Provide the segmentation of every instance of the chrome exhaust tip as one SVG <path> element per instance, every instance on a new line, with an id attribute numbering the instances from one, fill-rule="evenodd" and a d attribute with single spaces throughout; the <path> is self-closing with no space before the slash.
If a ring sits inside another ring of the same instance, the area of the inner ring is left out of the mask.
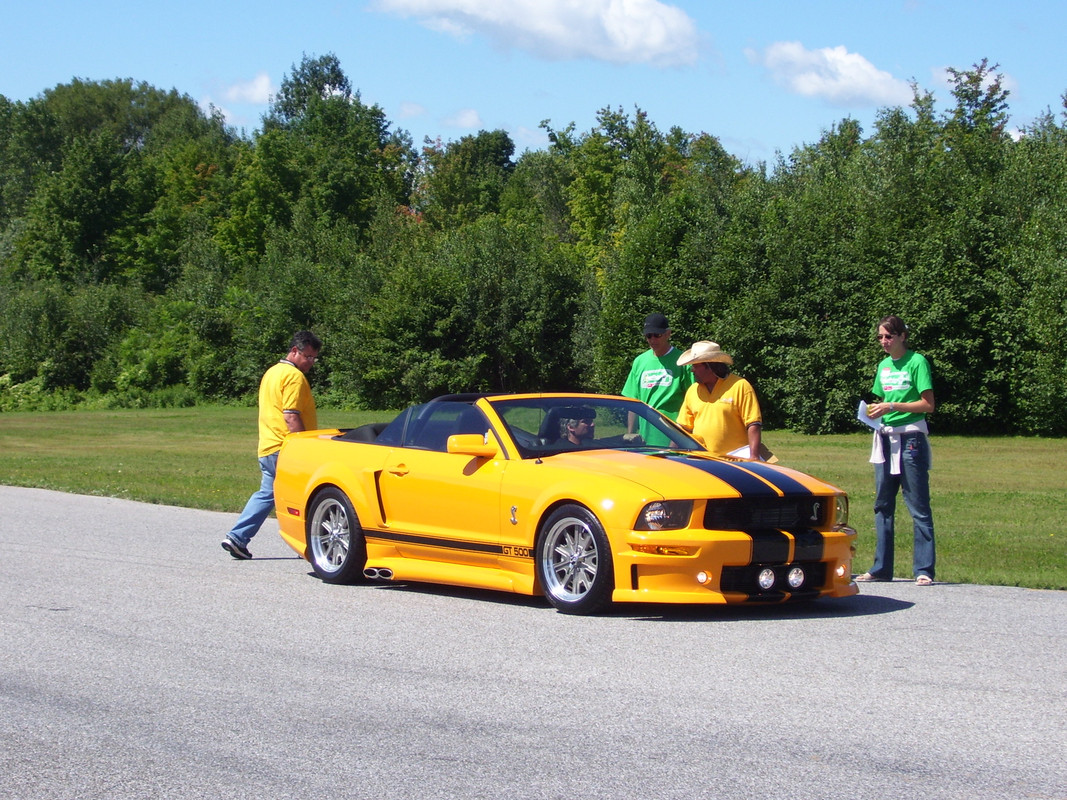
<path id="1" fill-rule="evenodd" d="M 380 573 L 377 568 L 365 568 L 363 572 L 364 577 L 369 579 L 374 580 L 378 578 Z"/>
<path id="2" fill-rule="evenodd" d="M 377 571 L 378 577 L 383 580 L 391 580 L 393 577 L 393 570 L 386 568 L 382 568 Z"/>

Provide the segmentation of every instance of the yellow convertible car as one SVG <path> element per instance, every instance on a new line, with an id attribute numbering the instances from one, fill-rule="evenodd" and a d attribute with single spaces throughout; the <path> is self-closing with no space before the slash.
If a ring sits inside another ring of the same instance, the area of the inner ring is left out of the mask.
<path id="1" fill-rule="evenodd" d="M 593 614 L 612 602 L 712 604 L 782 602 L 857 594 L 850 572 L 856 532 L 848 527 L 848 501 L 843 491 L 803 473 L 776 465 L 715 458 L 672 422 L 643 403 L 619 397 L 576 394 L 449 395 L 407 409 L 390 422 L 346 430 L 310 431 L 287 436 L 278 460 L 274 497 L 282 537 L 325 582 L 350 583 L 367 580 L 436 583 L 545 596 L 560 612 Z"/>

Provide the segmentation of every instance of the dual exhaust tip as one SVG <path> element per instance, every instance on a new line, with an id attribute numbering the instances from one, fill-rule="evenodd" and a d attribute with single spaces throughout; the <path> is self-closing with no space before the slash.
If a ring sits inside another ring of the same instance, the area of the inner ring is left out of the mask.
<path id="1" fill-rule="evenodd" d="M 393 576 L 393 571 L 388 568 L 379 568 L 369 567 L 364 569 L 363 574 L 367 579 L 374 580 L 392 580 Z"/>

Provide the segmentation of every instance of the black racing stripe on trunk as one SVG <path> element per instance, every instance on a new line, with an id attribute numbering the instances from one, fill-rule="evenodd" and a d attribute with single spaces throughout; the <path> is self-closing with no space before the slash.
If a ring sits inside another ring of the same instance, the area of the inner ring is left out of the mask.
<path id="1" fill-rule="evenodd" d="M 382 540 L 401 543 L 437 547 L 454 550 L 463 551 L 491 553 L 503 553 L 503 545 L 480 542 L 467 541 L 389 531 L 375 530 L 377 531 L 365 531 L 365 537 L 368 541 L 373 540 Z"/>
<path id="2" fill-rule="evenodd" d="M 778 497 L 774 489 L 766 483 L 733 463 L 700 458 L 693 458 L 683 455 L 670 454 L 664 457 L 669 460 L 695 468 L 705 472 L 724 482 L 746 497 L 762 496 L 771 497 Z"/>
<path id="3" fill-rule="evenodd" d="M 790 537 L 778 530 L 759 530 L 746 532 L 752 539 L 752 563 L 773 563 L 788 562 L 790 554 Z"/>

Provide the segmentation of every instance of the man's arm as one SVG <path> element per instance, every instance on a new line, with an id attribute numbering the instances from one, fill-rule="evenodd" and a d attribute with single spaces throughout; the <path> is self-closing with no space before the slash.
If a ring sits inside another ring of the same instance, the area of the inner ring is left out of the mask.
<path id="1" fill-rule="evenodd" d="M 749 445 L 750 459 L 756 461 L 760 461 L 761 433 L 762 427 L 761 423 L 752 423 L 747 428 L 747 436 Z"/>

